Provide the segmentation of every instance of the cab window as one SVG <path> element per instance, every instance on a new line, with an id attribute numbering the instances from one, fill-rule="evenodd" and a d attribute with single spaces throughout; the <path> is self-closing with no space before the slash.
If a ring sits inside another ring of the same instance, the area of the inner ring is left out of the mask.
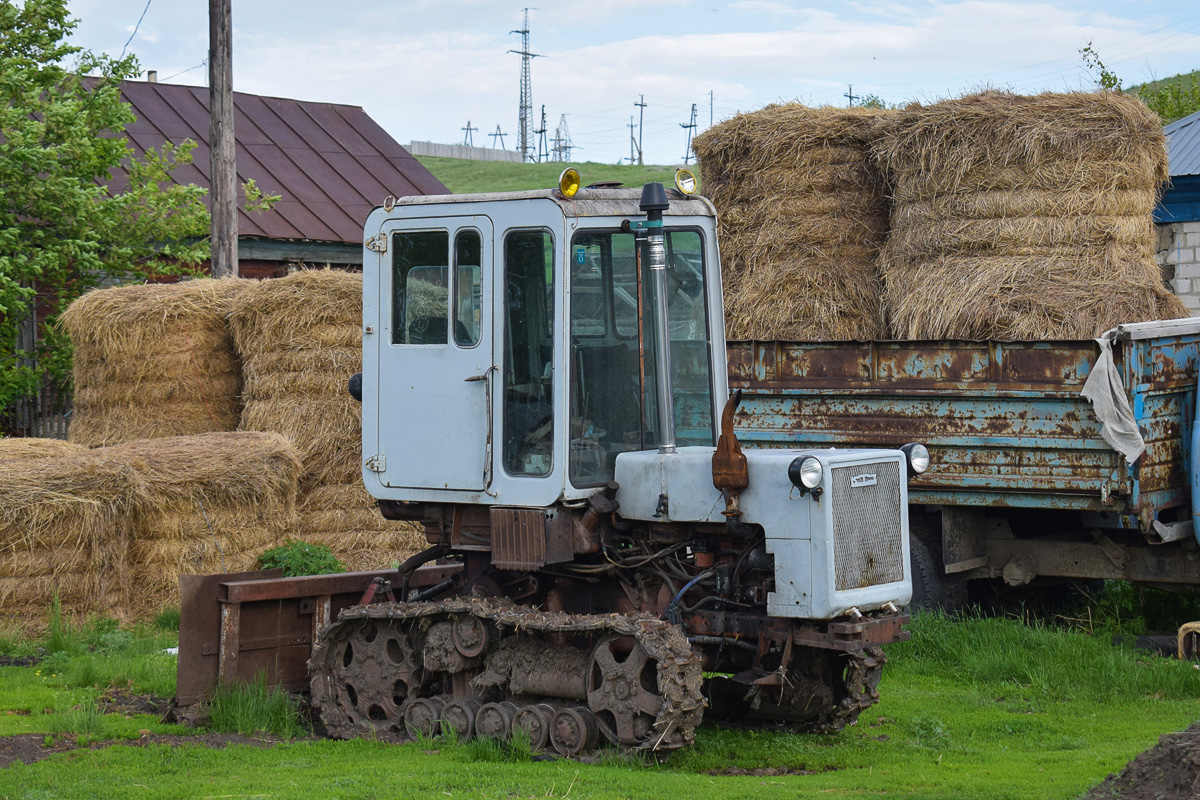
<path id="1" fill-rule="evenodd" d="M 393 237 L 392 284 L 392 329 L 391 340 L 393 344 L 444 344 L 448 343 L 449 293 L 448 255 L 449 251 L 449 234 L 445 231 L 425 231 L 421 232 L 396 232 Z"/>
<path id="2" fill-rule="evenodd" d="M 552 471 L 554 427 L 552 381 L 554 298 L 553 292 L 554 242 L 550 233 L 539 230 L 520 230 L 507 233 L 504 242 L 505 293 L 503 415 L 503 458 L 505 469 L 512 475 L 545 476 Z"/>
<path id="3" fill-rule="evenodd" d="M 596 485 L 612 479 L 618 453 L 652 448 L 658 445 L 658 427 L 654 337 L 654 298 L 648 259 L 632 233 L 594 229 L 575 233 L 569 253 L 571 282 L 570 441 L 568 472 L 574 486 Z M 708 323 L 704 273 L 703 240 L 698 230 L 679 229 L 667 231 L 668 305 L 676 442 L 680 445 L 714 445 Z"/>

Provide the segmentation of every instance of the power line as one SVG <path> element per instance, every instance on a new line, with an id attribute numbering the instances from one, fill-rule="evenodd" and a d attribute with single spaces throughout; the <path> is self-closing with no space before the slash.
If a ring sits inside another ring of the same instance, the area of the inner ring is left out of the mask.
<path id="1" fill-rule="evenodd" d="M 147 0 L 147 2 L 140 17 L 128 39 L 123 47 L 120 55 L 117 60 L 119 61 L 124 58 L 127 49 L 140 28 L 140 26 L 151 4 L 152 0 Z"/>

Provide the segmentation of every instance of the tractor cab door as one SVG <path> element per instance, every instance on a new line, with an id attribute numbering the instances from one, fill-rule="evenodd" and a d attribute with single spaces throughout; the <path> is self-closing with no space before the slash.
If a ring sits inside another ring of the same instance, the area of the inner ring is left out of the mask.
<path id="1" fill-rule="evenodd" d="M 387 487 L 481 491 L 491 484 L 491 403 L 493 360 L 491 308 L 493 227 L 489 217 L 476 215 L 387 221 L 382 229 L 387 249 L 379 274 L 378 406 L 376 464 L 367 464 Z"/>

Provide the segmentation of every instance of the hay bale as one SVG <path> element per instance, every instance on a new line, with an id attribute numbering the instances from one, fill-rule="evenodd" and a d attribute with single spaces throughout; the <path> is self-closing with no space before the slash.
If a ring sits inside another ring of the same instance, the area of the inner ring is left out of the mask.
<path id="1" fill-rule="evenodd" d="M 6 510 L 0 517 L 0 608 L 22 625 L 43 619 L 52 594 L 58 592 L 66 614 L 79 615 L 96 612 L 121 613 L 128 591 L 127 557 L 132 511 L 148 499 L 145 485 L 132 467 L 89 453 L 30 460 L 0 460 L 0 506 Z"/>
<path id="2" fill-rule="evenodd" d="M 81 455 L 87 452 L 87 447 L 60 439 L 27 437 L 0 438 L 0 461 L 17 461 L 41 459 L 75 455 Z"/>
<path id="3" fill-rule="evenodd" d="M 727 333 L 730 338 L 833 340 L 882 338 L 884 327 L 880 298 L 882 287 L 874 262 L 887 231 L 888 209 L 882 182 L 867 152 L 874 119 L 884 112 L 866 109 L 811 108 L 789 103 L 739 115 L 706 131 L 694 140 L 705 191 L 718 210 Z"/>
<path id="4" fill-rule="evenodd" d="M 421 526 L 410 522 L 390 521 L 383 518 L 375 502 L 360 482 L 322 486 L 312 491 L 301 501 L 294 538 L 329 547 L 338 559 L 345 563 L 349 571 L 356 571 L 385 568 L 392 562 L 400 562 L 428 546 Z"/>
<path id="5" fill-rule="evenodd" d="M 145 485 L 144 500 L 135 507 L 130 530 L 129 560 L 130 608 L 139 616 L 179 602 L 177 575 L 241 571 L 253 567 L 256 556 L 279 540 L 295 525 L 296 497 L 301 466 L 297 452 L 285 438 L 274 434 L 243 432 L 218 432 L 198 435 L 141 440 L 94 451 L 105 458 L 131 466 Z"/>
<path id="6" fill-rule="evenodd" d="M 71 441 L 92 447 L 142 439 L 236 429 L 240 416 L 241 373 L 227 321 L 230 303 L 254 281 L 197 279 L 173 284 L 135 285 L 92 291 L 75 300 L 60 318 L 74 345 L 74 403 L 70 432 Z"/>
<path id="7" fill-rule="evenodd" d="M 361 480 L 361 408 L 346 391 L 348 379 L 361 369 L 362 274 L 333 270 L 305 270 L 280 279 L 262 282 L 235 300 L 229 316 L 236 346 L 243 360 L 244 404 L 240 430 L 274 432 L 289 438 L 299 451 L 303 465 L 302 489 Z"/>
<path id="8" fill-rule="evenodd" d="M 878 119 L 871 152 L 889 180 L 893 196 L 890 234 L 880 256 L 885 306 L 894 337 L 914 339 L 1000 339 L 1091 338 L 1118 323 L 1189 316 L 1185 307 L 1163 285 L 1156 263 L 1152 213 L 1160 184 L 1167 177 L 1165 143 L 1159 119 L 1137 100 L 1111 93 L 1050 93 L 1029 97 L 990 91 L 928 106 L 916 105 Z"/>

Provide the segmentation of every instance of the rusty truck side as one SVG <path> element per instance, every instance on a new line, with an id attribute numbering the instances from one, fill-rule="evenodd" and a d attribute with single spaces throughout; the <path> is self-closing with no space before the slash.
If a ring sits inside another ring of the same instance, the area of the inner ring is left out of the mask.
<path id="1" fill-rule="evenodd" d="M 1200 561 L 1189 490 L 1200 344 L 1200 319 L 1121 326 L 1112 338 L 1112 357 L 1146 448 L 1132 465 L 1101 437 L 1101 422 L 1081 391 L 1103 349 L 1097 341 L 993 341 L 729 342 L 730 387 L 744 392 L 737 434 L 748 446 L 893 446 L 913 440 L 926 442 L 933 461 L 929 471 L 910 480 L 910 528 L 931 552 L 940 592 L 949 576 L 1002 579 L 1014 587 L 1052 578 L 1125 579 L 1168 587 L 1200 587 Z"/>

